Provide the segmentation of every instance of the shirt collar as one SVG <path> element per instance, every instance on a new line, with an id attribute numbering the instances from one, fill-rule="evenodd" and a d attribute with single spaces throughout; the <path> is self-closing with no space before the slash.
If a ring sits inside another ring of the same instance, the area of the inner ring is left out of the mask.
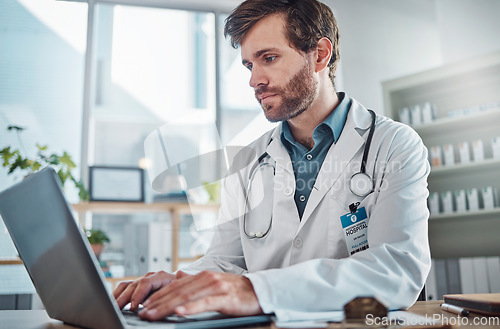
<path id="1" fill-rule="evenodd" d="M 340 101 L 337 107 L 331 112 L 329 116 L 314 129 L 313 134 L 313 139 L 315 139 L 326 132 L 328 130 L 332 132 L 335 144 L 339 138 L 345 124 L 351 101 L 349 97 L 348 98 L 344 92 L 338 92 L 337 95 Z M 281 125 L 281 129 L 280 138 L 284 146 L 290 151 L 292 146 L 297 144 L 291 133 L 290 128 L 287 121 L 283 121 Z"/>

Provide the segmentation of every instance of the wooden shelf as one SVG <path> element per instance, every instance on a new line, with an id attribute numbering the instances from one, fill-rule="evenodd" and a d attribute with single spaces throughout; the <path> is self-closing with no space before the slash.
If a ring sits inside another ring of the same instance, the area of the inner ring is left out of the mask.
<path id="1" fill-rule="evenodd" d="M 112 290 L 116 289 L 117 285 L 122 282 L 127 281 L 134 281 L 142 277 L 138 276 L 126 276 L 128 277 L 114 278 L 106 278 L 105 280 L 111 284 L 111 286 Z"/>
<path id="2" fill-rule="evenodd" d="M 131 202 L 102 202 L 94 201 L 92 202 L 85 202 L 72 205 L 73 209 L 78 212 L 108 213 L 115 214 L 129 214 L 149 212 L 158 213 L 171 211 L 175 211 L 181 214 L 199 213 L 209 211 L 217 211 L 221 205 L 216 204 L 196 205 L 191 205 L 188 203 L 183 203 L 179 202 L 175 203 L 161 202 L 153 203 Z"/>
<path id="3" fill-rule="evenodd" d="M 17 258 L 0 258 L 0 266 L 3 265 L 22 265 L 23 263 L 21 259 Z"/>
<path id="4" fill-rule="evenodd" d="M 200 256 L 188 257 L 179 257 L 178 260 L 180 262 L 193 262 L 197 260 L 203 256 L 204 255 L 198 255 Z"/>

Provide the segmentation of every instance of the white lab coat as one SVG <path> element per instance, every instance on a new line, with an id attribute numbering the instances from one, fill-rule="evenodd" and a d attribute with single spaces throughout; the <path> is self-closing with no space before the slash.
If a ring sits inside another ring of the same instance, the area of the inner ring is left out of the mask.
<path id="1" fill-rule="evenodd" d="M 353 99 L 343 131 L 337 143 L 332 145 L 325 159 L 310 195 L 302 219 L 299 218 L 294 199 L 295 179 L 290 157 L 280 141 L 280 126 L 265 134 L 250 145 L 256 152 L 254 160 L 240 172 L 246 184 L 256 158 L 267 151 L 275 166 L 272 228 L 267 236 L 261 239 L 248 239 L 243 232 L 244 199 L 235 174 L 227 178 L 223 193 L 219 222 L 207 255 L 183 270 L 193 273 L 203 270 L 214 270 L 246 275 L 251 281 L 263 311 L 267 313 L 275 312 L 280 321 L 297 319 L 303 311 L 316 312 L 342 310 L 345 303 L 357 296 L 376 295 L 392 309 L 407 308 L 415 302 L 429 273 L 431 261 L 428 240 L 427 177 L 430 170 L 427 158 L 427 151 L 417 133 L 409 127 L 382 116 L 378 116 L 366 166 L 367 171 L 375 182 L 375 191 L 364 198 L 355 196 L 349 189 L 349 180 L 353 174 L 359 172 L 363 152 L 371 122 L 371 114 L 361 105 Z M 340 220 L 341 216 L 349 212 L 349 204 L 359 201 L 368 213 L 368 249 L 349 256 Z M 246 217 L 246 225 L 266 229 L 269 218 Z"/>

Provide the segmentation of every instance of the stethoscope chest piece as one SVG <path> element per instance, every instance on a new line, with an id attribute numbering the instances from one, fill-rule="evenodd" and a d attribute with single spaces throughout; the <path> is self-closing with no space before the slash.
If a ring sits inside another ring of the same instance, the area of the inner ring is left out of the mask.
<path id="1" fill-rule="evenodd" d="M 374 188 L 374 183 L 371 177 L 365 173 L 361 172 L 358 172 L 351 177 L 350 184 L 350 188 L 351 192 L 357 196 L 361 197 L 365 197 L 366 196 L 372 192 Z"/>

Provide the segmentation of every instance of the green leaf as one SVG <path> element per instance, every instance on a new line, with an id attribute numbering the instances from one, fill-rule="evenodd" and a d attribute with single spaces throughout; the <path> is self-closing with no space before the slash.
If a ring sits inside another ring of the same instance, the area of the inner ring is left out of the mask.
<path id="1" fill-rule="evenodd" d="M 38 171 L 41 167 L 42 166 L 38 161 L 34 161 L 32 165 L 33 172 L 34 171 Z"/>
<path id="2" fill-rule="evenodd" d="M 90 243 L 93 244 L 102 244 L 106 242 L 110 243 L 110 240 L 106 233 L 100 230 L 95 229 L 91 229 L 85 231 L 86 234 Z"/>
<path id="3" fill-rule="evenodd" d="M 45 160 L 50 164 L 55 165 L 59 165 L 60 163 L 59 156 L 56 154 L 52 154 L 46 159 Z"/>
<path id="4" fill-rule="evenodd" d="M 89 201 L 90 199 L 90 195 L 88 191 L 82 186 L 79 191 L 79 196 L 80 200 L 85 201 Z"/>
<path id="5" fill-rule="evenodd" d="M 14 152 L 10 152 L 10 146 L 0 150 L 0 152 L 1 156 L 4 161 L 3 162 L 3 166 L 6 167 L 10 164 L 10 159 L 17 153 L 15 152 L 19 153 L 18 152 L 16 149 Z"/>
<path id="6" fill-rule="evenodd" d="M 69 175 L 69 174 L 62 169 L 61 168 L 58 172 L 58 177 L 59 175 L 62 185 L 64 186 L 65 183 Z"/>
<path id="7" fill-rule="evenodd" d="M 48 149 L 48 146 L 47 145 L 43 145 L 43 146 L 38 144 L 37 142 L 36 147 L 37 147 L 39 151 L 44 151 Z"/>
<path id="8" fill-rule="evenodd" d="M 19 156 L 17 157 L 16 157 L 14 162 L 12 163 L 10 168 L 8 172 L 8 174 L 12 174 L 17 168 L 23 169 L 22 167 L 23 163 L 23 159 Z"/>
<path id="9" fill-rule="evenodd" d="M 27 159 L 22 158 L 20 155 L 17 155 L 13 164 L 12 164 L 10 169 L 8 173 L 11 174 L 16 168 L 25 169 L 29 167 L 29 160 Z"/>
<path id="10" fill-rule="evenodd" d="M 21 169 L 25 169 L 30 168 L 30 164 L 28 159 L 22 159 L 20 162 L 20 167 Z"/>
<path id="11" fill-rule="evenodd" d="M 37 171 L 33 169 L 33 165 L 35 161 L 27 159 L 26 158 L 26 163 L 27 167 L 25 168 L 31 168 L 33 172 Z"/>
<path id="12" fill-rule="evenodd" d="M 15 130 L 19 132 L 26 130 L 27 129 L 19 126 L 11 125 L 9 125 L 7 128 L 8 131 Z"/>
<path id="13" fill-rule="evenodd" d="M 41 145 L 36 142 L 37 154 L 33 159 L 24 158 L 19 150 L 12 150 L 10 145 L 0 150 L 0 158 L 3 160 L 2 165 L 8 169 L 8 174 L 11 174 L 18 169 L 23 170 L 29 170 L 33 172 L 39 171 L 41 167 L 54 166 L 63 185 L 69 179 L 73 181 L 75 185 L 79 190 L 79 196 L 82 201 L 86 201 L 90 199 L 90 195 L 80 180 L 78 183 L 71 173 L 72 169 L 76 168 L 76 165 L 72 159 L 71 155 L 64 151 L 61 156 L 55 153 L 49 153 L 49 149 L 47 145 Z M 22 127 L 12 125 L 7 128 L 9 131 L 13 130 L 19 133 L 26 129 Z"/>
<path id="14" fill-rule="evenodd" d="M 89 201 L 90 199 L 90 195 L 86 188 L 81 180 L 80 181 L 76 181 L 76 179 L 71 175 L 70 177 L 72 181 L 73 181 L 75 185 L 79 190 L 79 196 L 81 201 Z"/>
<path id="15" fill-rule="evenodd" d="M 60 158 L 59 156 L 60 163 L 61 163 L 67 166 L 70 170 L 76 167 L 75 163 L 72 161 L 71 157 L 67 152 L 63 152 L 63 154 Z"/>

